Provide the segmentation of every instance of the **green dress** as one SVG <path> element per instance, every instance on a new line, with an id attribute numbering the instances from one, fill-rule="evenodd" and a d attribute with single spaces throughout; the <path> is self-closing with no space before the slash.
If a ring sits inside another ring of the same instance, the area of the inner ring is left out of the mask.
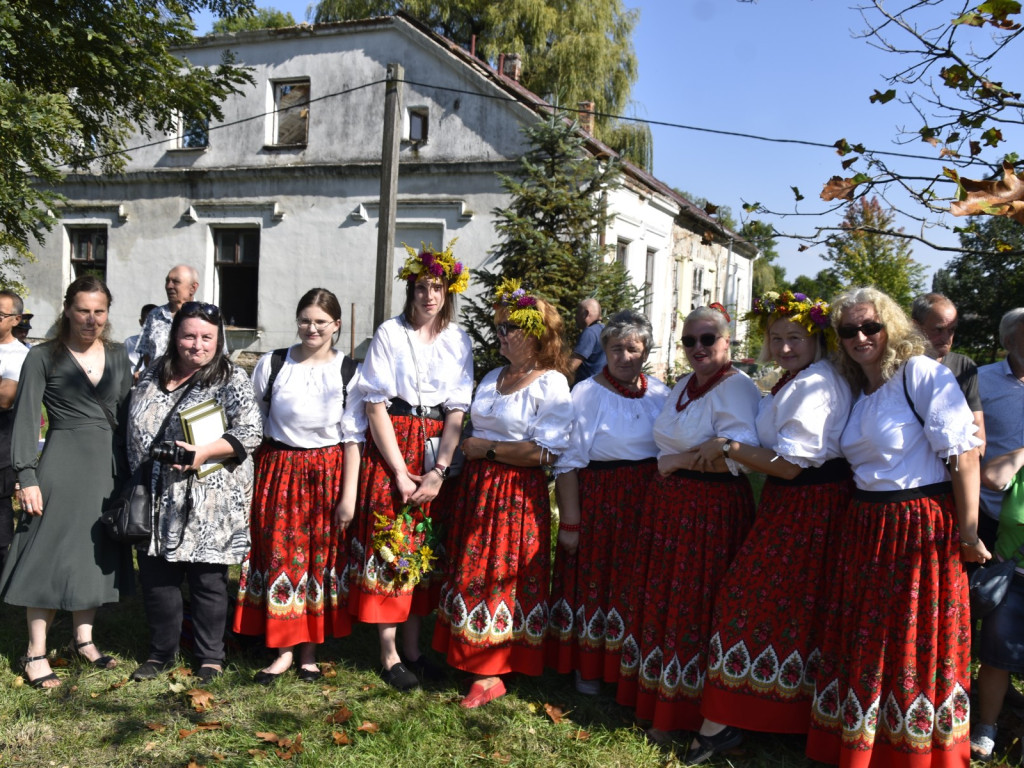
<path id="1" fill-rule="evenodd" d="M 120 595 L 131 593 L 134 582 L 130 549 L 110 540 L 99 520 L 103 504 L 110 496 L 126 465 L 121 445 L 93 392 L 121 419 L 132 383 L 130 363 L 122 344 L 107 343 L 103 375 L 95 389 L 83 371 L 59 343 L 54 340 L 31 347 L 24 363 L 16 399 L 12 444 L 12 464 L 22 487 L 40 486 L 44 510 L 41 516 L 20 515 L 9 555 L 0 580 L 0 594 L 8 604 L 46 609 L 82 610 L 117 601 Z M 46 408 L 49 426 L 44 450 L 37 454 L 42 402 Z"/>

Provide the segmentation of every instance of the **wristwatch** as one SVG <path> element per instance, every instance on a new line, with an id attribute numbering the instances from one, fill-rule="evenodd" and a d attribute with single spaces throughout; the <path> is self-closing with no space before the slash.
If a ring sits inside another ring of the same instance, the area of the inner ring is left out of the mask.
<path id="1" fill-rule="evenodd" d="M 732 446 L 732 440 L 726 440 L 722 446 L 722 452 L 723 456 L 728 460 Z"/>
<path id="2" fill-rule="evenodd" d="M 492 442 L 486 452 L 485 457 L 489 460 L 496 460 L 496 443 Z"/>
<path id="3" fill-rule="evenodd" d="M 450 466 L 440 464 L 436 464 L 432 469 L 437 471 L 440 475 L 442 479 L 446 479 L 449 477 L 451 470 Z"/>

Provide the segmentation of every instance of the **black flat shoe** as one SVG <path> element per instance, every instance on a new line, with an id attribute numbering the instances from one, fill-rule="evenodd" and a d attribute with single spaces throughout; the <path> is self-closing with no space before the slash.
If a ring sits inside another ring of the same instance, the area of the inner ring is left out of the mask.
<path id="1" fill-rule="evenodd" d="M 20 658 L 24 679 L 32 688 L 46 690 L 60 687 L 62 683 L 54 672 L 37 678 L 30 678 L 27 672 L 27 665 L 33 662 L 47 659 L 46 654 L 38 656 L 26 656 Z M 46 686 L 45 683 L 50 681 L 57 681 L 58 685 L 52 686 Z"/>
<path id="2" fill-rule="evenodd" d="M 169 670 L 174 667 L 175 661 L 169 661 L 163 662 L 152 660 L 148 660 L 142 664 L 132 673 L 131 678 L 133 681 L 140 682 L 154 679 L 164 672 Z"/>
<path id="3" fill-rule="evenodd" d="M 420 682 L 416 675 L 411 671 L 402 663 L 398 662 L 388 669 L 382 670 L 381 677 L 388 685 L 400 691 L 407 691 L 419 686 Z"/>
<path id="4" fill-rule="evenodd" d="M 323 678 L 323 674 L 319 669 L 313 670 L 309 670 L 301 667 L 296 671 L 296 675 L 301 681 L 310 683 L 315 682 Z"/>
<path id="5" fill-rule="evenodd" d="M 405 665 L 409 669 L 422 680 L 433 682 L 437 682 L 446 679 L 447 675 L 447 669 L 437 664 L 425 654 L 421 654 L 415 661 L 404 660 Z"/>
<path id="6" fill-rule="evenodd" d="M 81 649 L 91 645 L 96 646 L 92 640 L 79 643 L 73 643 L 73 651 L 82 659 L 97 669 L 110 669 L 116 666 L 118 662 L 115 658 L 109 655 L 101 654 L 96 660 L 89 660 L 85 655 L 81 653 Z"/>
<path id="7" fill-rule="evenodd" d="M 223 675 L 223 670 L 212 666 L 202 665 L 193 675 L 204 684 L 208 684 L 215 679 Z"/>
<path id="8" fill-rule="evenodd" d="M 253 675 L 253 681 L 257 684 L 264 686 L 270 686 L 280 675 L 280 674 L 263 671 L 261 670 Z"/>
<path id="9" fill-rule="evenodd" d="M 739 746 L 743 740 L 743 732 L 738 728 L 731 726 L 727 726 L 715 736 L 706 736 L 696 733 L 695 740 L 699 743 L 695 749 L 691 744 L 682 762 L 687 765 L 698 765 L 706 762 L 716 755 Z"/>

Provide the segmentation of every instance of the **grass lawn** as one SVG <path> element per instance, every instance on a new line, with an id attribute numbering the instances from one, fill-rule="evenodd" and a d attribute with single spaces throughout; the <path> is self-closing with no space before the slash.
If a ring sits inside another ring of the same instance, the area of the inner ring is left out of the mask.
<path id="1" fill-rule="evenodd" d="M 543 677 L 512 679 L 508 695 L 478 710 L 462 710 L 457 704 L 465 689 L 463 675 L 454 670 L 447 681 L 405 695 L 391 690 L 378 678 L 376 629 L 358 624 L 350 637 L 329 642 L 321 649 L 320 660 L 334 663 L 327 679 L 317 684 L 303 683 L 289 673 L 267 688 L 252 684 L 251 677 L 269 658 L 258 644 L 231 650 L 226 674 L 203 689 L 181 669 L 147 683 L 132 683 L 127 678 L 146 651 L 148 635 L 139 596 L 99 610 L 95 634 L 102 649 L 120 658 L 117 669 L 99 671 L 76 661 L 66 649 L 72 633 L 69 614 L 59 614 L 51 630 L 51 645 L 67 664 L 56 669 L 64 685 L 46 693 L 23 684 L 17 662 L 26 645 L 24 610 L 0 603 L 0 766 L 100 766 L 300 766 L 355 765 L 389 768 L 432 766 L 679 766 L 675 752 L 649 745 L 628 710 L 614 703 L 614 689 L 608 685 L 597 698 L 576 694 L 570 677 L 547 672 Z M 741 748 L 718 763 L 736 766 L 812 766 L 802 755 L 801 737 L 751 736 Z M 556 723 L 545 706 L 559 707 L 566 714 Z"/>

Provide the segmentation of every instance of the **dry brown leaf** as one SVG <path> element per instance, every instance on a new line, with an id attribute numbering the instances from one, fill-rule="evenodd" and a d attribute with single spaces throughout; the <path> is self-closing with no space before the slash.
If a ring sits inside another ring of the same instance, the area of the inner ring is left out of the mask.
<path id="1" fill-rule="evenodd" d="M 193 677 L 192 670 L 186 667 L 177 667 L 169 673 L 169 677 L 171 680 L 189 678 Z"/>
<path id="2" fill-rule="evenodd" d="M 120 680 L 113 683 L 109 686 L 107 690 L 116 690 L 128 685 L 130 681 L 128 677 L 125 677 Z"/>
<path id="3" fill-rule="evenodd" d="M 90 694 L 90 697 L 94 699 L 98 698 L 100 694 L 95 692 L 94 692 Z"/>
<path id="4" fill-rule="evenodd" d="M 545 711 L 552 721 L 557 724 L 561 723 L 568 713 L 561 708 L 554 706 L 549 703 L 545 703 L 544 706 Z"/>
<path id="5" fill-rule="evenodd" d="M 206 766 L 202 764 L 197 763 L 195 760 L 190 760 L 189 764 L 188 764 L 187 768 L 206 768 Z"/>
<path id="6" fill-rule="evenodd" d="M 335 664 L 330 662 L 324 662 L 320 664 L 321 673 L 325 679 L 333 679 L 337 677 L 337 670 Z"/>
<path id="7" fill-rule="evenodd" d="M 192 707 L 198 712 L 206 711 L 214 706 L 212 693 L 202 689 L 192 689 L 186 692 L 191 699 Z"/>
<path id="8" fill-rule="evenodd" d="M 52 669 L 59 668 L 65 668 L 70 666 L 70 662 L 66 659 L 62 657 L 57 657 L 50 660 L 49 662 Z"/>
<path id="9" fill-rule="evenodd" d="M 295 755 L 289 750 L 275 750 L 276 755 L 281 759 L 286 761 L 291 759 Z"/>
<path id="10" fill-rule="evenodd" d="M 271 732 L 255 732 L 255 735 L 262 740 L 269 743 L 278 743 L 278 734 Z"/>
<path id="11" fill-rule="evenodd" d="M 155 741 L 150 741 L 145 743 L 144 747 L 144 751 L 151 751 L 156 748 L 157 744 Z"/>
<path id="12" fill-rule="evenodd" d="M 364 721 L 357 729 L 357 731 L 371 733 L 376 733 L 380 730 L 378 724 L 368 721 Z"/>
<path id="13" fill-rule="evenodd" d="M 227 756 L 221 753 L 215 752 L 211 754 L 216 760 L 221 761 L 225 761 Z"/>
<path id="14" fill-rule="evenodd" d="M 710 230 L 707 230 L 702 233 L 701 244 L 704 245 L 708 245 L 713 244 L 714 240 L 714 232 Z"/>
<path id="15" fill-rule="evenodd" d="M 332 732 L 333 743 L 337 746 L 344 746 L 351 745 L 352 741 L 345 732 Z"/>
<path id="16" fill-rule="evenodd" d="M 579 741 L 587 741 L 590 737 L 590 733 L 582 729 L 578 729 L 577 731 L 568 733 L 568 738 L 573 739 Z"/>
<path id="17" fill-rule="evenodd" d="M 329 724 L 344 724 L 352 717 L 353 713 L 342 703 L 335 712 L 326 718 L 326 722 Z"/>
<path id="18" fill-rule="evenodd" d="M 511 762 L 511 755 L 504 755 L 499 752 L 494 752 L 490 757 L 494 760 L 503 764 L 507 764 Z"/>
<path id="19" fill-rule="evenodd" d="M 192 729 L 179 729 L 178 734 L 179 740 L 182 740 L 200 731 L 199 727 Z"/>
<path id="20" fill-rule="evenodd" d="M 1014 173 L 1014 165 L 1003 162 L 1003 179 L 980 181 L 956 177 L 955 171 L 946 174 L 957 180 L 965 193 L 965 198 L 951 203 L 950 212 L 956 216 L 983 214 L 1005 216 L 1024 224 L 1024 176 Z"/>
<path id="21" fill-rule="evenodd" d="M 219 721 L 207 721 L 196 724 L 199 730 L 224 730 L 224 724 Z"/>
<path id="22" fill-rule="evenodd" d="M 257 757 L 265 757 L 267 753 L 265 750 L 255 749 L 250 749 L 246 751 L 250 756 Z"/>
<path id="23" fill-rule="evenodd" d="M 146 726 L 149 730 L 160 733 L 164 732 L 166 729 L 166 725 L 161 723 L 157 723 L 147 723 Z"/>
<path id="24" fill-rule="evenodd" d="M 852 200 L 857 183 L 853 178 L 844 179 L 838 176 L 833 176 L 825 185 L 820 196 L 825 201 L 838 200 Z"/>
<path id="25" fill-rule="evenodd" d="M 720 207 L 709 202 L 704 205 L 704 211 L 707 215 L 712 216 L 716 215 Z"/>

